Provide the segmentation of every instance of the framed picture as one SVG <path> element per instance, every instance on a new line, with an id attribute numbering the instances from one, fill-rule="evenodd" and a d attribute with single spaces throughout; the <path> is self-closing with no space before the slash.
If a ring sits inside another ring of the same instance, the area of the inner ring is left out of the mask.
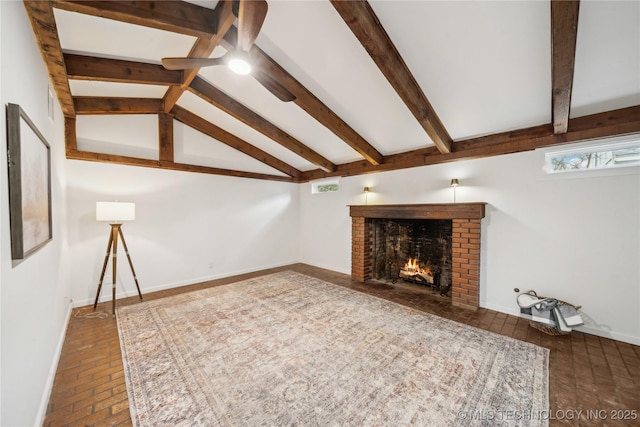
<path id="1" fill-rule="evenodd" d="M 51 174 L 50 163 L 50 147 L 46 140 L 19 105 L 13 104 L 8 104 L 6 113 L 7 119 L 7 143 L 10 223 L 12 260 L 24 259 L 52 240 Z"/>

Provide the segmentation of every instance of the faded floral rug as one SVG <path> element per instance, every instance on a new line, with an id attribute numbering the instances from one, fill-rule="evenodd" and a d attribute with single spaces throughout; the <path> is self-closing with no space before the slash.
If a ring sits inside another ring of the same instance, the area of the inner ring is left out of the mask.
<path id="1" fill-rule="evenodd" d="M 117 318 L 133 423 L 138 426 L 217 425 L 253 426 L 257 425 L 360 426 L 548 425 L 548 350 L 537 346 L 448 320 L 291 271 L 286 271 L 217 287 L 119 308 Z"/>

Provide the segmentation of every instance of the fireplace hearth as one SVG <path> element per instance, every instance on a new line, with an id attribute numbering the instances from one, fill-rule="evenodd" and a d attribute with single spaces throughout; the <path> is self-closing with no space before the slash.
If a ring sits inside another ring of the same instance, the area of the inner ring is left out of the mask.
<path id="1" fill-rule="evenodd" d="M 349 206 L 352 219 L 352 279 L 364 282 L 375 280 L 389 282 L 405 280 L 435 288 L 444 293 L 451 292 L 452 305 L 473 309 L 479 308 L 481 220 L 485 214 L 485 203 L 456 203 L 452 204 L 388 205 Z"/>

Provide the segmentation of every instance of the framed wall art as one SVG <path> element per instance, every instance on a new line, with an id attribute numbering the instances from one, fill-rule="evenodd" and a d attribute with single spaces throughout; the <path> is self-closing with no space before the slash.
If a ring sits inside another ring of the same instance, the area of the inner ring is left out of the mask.
<path id="1" fill-rule="evenodd" d="M 8 104 L 6 112 L 7 122 L 7 147 L 11 244 L 12 260 L 24 259 L 45 245 L 52 240 L 51 172 L 50 159 L 50 147 L 46 140 L 19 105 L 15 104 Z"/>

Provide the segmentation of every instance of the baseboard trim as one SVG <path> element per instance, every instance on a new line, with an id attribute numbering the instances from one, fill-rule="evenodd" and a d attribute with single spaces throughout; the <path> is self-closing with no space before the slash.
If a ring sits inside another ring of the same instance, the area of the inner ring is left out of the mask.
<path id="1" fill-rule="evenodd" d="M 196 284 L 213 280 L 219 279 L 265 270 L 287 266 L 296 263 L 292 260 L 291 262 L 287 262 L 239 270 L 217 274 L 209 276 L 199 277 L 177 282 L 167 283 L 147 288 L 141 289 L 144 298 L 144 293 L 150 293 L 185 286 Z M 94 298 L 81 300 L 74 301 L 74 307 L 82 307 L 94 304 Z M 116 294 L 116 300 L 123 298 L 133 297 L 137 295 L 136 291 L 125 292 L 121 291 Z M 99 302 L 107 302 L 112 300 L 110 293 L 102 297 Z M 105 285 L 110 288 L 111 284 L 103 284 L 103 289 Z"/>
<path id="2" fill-rule="evenodd" d="M 68 326 L 71 318 L 72 310 L 74 306 L 72 300 L 70 300 L 68 306 L 65 320 L 62 327 L 57 345 L 55 350 L 54 355 L 49 371 L 35 422 L 34 427 L 42 426 L 45 418 L 47 409 L 53 386 L 57 369 L 65 339 Z"/>
<path id="3" fill-rule="evenodd" d="M 605 330 L 586 325 L 573 328 L 577 331 L 592 335 L 619 341 L 635 345 L 640 345 L 640 337 L 636 337 L 629 335 L 612 331 Z M 501 306 L 490 304 L 484 304 L 481 300 L 481 307 L 519 317 L 523 317 L 518 309 L 506 308 Z M 583 317 L 586 323 L 588 321 Z"/>

